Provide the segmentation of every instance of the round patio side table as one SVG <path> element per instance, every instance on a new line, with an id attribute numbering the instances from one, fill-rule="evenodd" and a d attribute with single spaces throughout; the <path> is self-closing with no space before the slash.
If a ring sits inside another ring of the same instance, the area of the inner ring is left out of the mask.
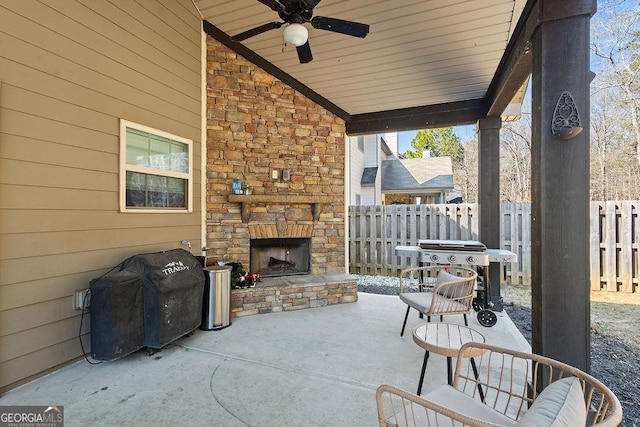
<path id="1" fill-rule="evenodd" d="M 452 358 L 457 357 L 460 349 L 464 344 L 471 342 L 479 343 L 483 343 L 487 340 L 484 335 L 475 330 L 463 325 L 441 322 L 429 322 L 414 327 L 413 334 L 413 339 L 415 343 L 425 350 L 425 354 L 424 358 L 417 393 L 420 396 L 424 378 L 426 367 L 430 351 L 447 357 L 447 377 L 449 385 L 453 385 L 452 370 Z M 479 349 L 475 351 L 466 352 L 464 356 L 470 358 L 473 370 L 476 377 L 478 376 L 477 369 L 473 358 L 482 354 L 484 350 Z M 480 390 L 481 399 L 483 395 L 482 390 Z"/>

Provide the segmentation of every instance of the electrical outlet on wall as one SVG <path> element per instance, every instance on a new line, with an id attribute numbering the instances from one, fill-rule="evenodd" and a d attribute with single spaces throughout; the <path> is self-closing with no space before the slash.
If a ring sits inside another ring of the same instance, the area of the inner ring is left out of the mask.
<path id="1" fill-rule="evenodd" d="M 75 291 L 74 296 L 74 309 L 77 310 L 88 309 L 90 306 L 90 289 L 85 289 L 83 290 L 79 290 Z"/>
<path id="2" fill-rule="evenodd" d="M 280 177 L 280 171 L 277 169 L 272 169 L 271 172 L 271 179 L 274 180 L 278 180 Z"/>

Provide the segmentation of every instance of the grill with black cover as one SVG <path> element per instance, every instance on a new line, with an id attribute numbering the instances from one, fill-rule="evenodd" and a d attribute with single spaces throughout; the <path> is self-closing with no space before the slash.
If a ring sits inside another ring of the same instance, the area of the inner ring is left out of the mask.
<path id="1" fill-rule="evenodd" d="M 201 323 L 203 296 L 205 279 L 201 264 L 191 253 L 183 249 L 174 249 L 169 251 L 136 255 L 125 261 L 120 269 L 135 273 L 142 277 L 143 287 L 144 313 L 144 343 L 147 347 L 156 349 L 161 348 L 178 338 L 196 329 Z"/>

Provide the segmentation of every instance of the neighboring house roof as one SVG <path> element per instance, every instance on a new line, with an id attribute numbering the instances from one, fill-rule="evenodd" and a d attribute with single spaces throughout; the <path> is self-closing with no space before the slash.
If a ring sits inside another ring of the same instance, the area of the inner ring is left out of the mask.
<path id="1" fill-rule="evenodd" d="M 361 186 L 371 186 L 375 185 L 376 175 L 377 175 L 378 167 L 365 167 L 363 171 L 363 172 L 361 180 Z"/>
<path id="2" fill-rule="evenodd" d="M 436 157 L 412 159 L 396 159 L 384 160 L 381 165 L 382 189 L 382 193 L 407 193 L 411 192 L 416 193 L 434 192 L 444 190 L 454 189 L 452 164 L 450 156 L 445 157 Z"/>

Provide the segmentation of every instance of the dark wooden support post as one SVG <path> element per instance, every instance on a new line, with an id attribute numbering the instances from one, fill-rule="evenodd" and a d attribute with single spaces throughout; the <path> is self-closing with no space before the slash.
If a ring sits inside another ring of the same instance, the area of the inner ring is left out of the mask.
<path id="1" fill-rule="evenodd" d="M 538 27 L 533 36 L 532 83 L 532 324 L 532 349 L 536 353 L 556 359 L 588 372 L 590 368 L 589 241 L 589 85 L 590 81 L 589 58 L 589 40 L 590 18 L 596 11 L 596 0 L 538 0 Z M 565 90 L 571 94 L 580 116 L 582 132 L 569 139 L 562 139 L 552 134 L 552 119 L 559 99 Z"/>
<path id="2" fill-rule="evenodd" d="M 501 117 L 489 117 L 478 120 L 477 125 L 479 158 L 478 163 L 479 170 L 478 177 L 479 209 L 479 239 L 489 248 L 500 249 L 500 191 L 499 180 L 500 172 L 499 149 L 501 121 Z M 502 301 L 500 297 L 500 265 L 493 263 L 488 269 L 490 284 L 490 292 L 489 299 L 493 304 L 493 310 L 502 311 Z"/>

